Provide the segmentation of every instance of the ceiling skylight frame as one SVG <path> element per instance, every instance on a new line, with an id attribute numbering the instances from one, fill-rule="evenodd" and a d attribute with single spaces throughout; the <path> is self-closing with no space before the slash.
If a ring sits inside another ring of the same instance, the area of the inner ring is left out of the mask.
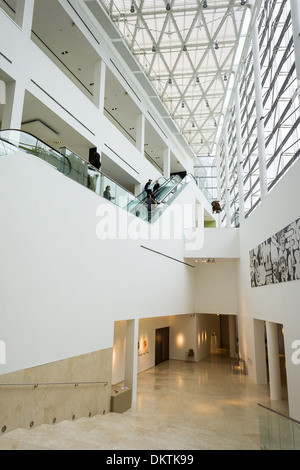
<path id="1" fill-rule="evenodd" d="M 241 7 L 240 0 L 209 0 L 207 8 L 203 9 L 202 0 L 171 0 L 170 9 L 166 10 L 166 0 L 102 0 L 116 25 L 122 33 L 132 53 L 140 62 L 144 69 L 146 75 L 156 90 L 161 100 L 166 106 L 183 135 L 190 135 L 188 142 L 196 155 L 212 152 L 216 145 L 216 140 L 219 133 L 218 128 L 227 92 L 231 72 L 235 66 L 234 62 L 240 36 L 244 30 L 243 23 L 246 17 L 247 5 Z M 189 127 L 192 122 L 196 123 L 191 136 Z M 206 113 L 205 104 L 209 98 L 209 114 Z M 206 83 L 202 76 L 212 76 L 211 80 Z M 135 12 L 130 12 L 130 4 L 133 3 Z M 183 101 L 185 106 L 183 114 L 181 108 Z M 198 75 L 199 81 L 195 87 L 195 80 Z M 217 41 L 220 49 L 214 49 Z M 228 81 L 223 81 L 225 75 Z M 182 15 L 181 22 L 178 15 Z M 183 50 L 185 45 L 187 50 Z"/>

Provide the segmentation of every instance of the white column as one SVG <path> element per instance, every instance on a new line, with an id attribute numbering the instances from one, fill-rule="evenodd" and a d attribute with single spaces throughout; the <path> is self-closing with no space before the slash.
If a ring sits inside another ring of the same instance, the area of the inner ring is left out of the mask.
<path id="1" fill-rule="evenodd" d="M 297 86 L 298 98 L 300 102 L 300 35 L 299 37 L 300 31 L 300 0 L 290 0 L 291 15 L 292 19 L 292 24 L 294 44 L 295 63 L 296 67 L 297 82 Z"/>
<path id="2" fill-rule="evenodd" d="M 221 180 L 220 176 L 221 172 L 220 167 L 220 156 L 221 152 L 220 145 L 218 145 L 216 153 L 216 163 L 217 183 L 217 198 L 220 202 L 221 205 Z M 216 225 L 218 228 L 221 227 L 221 216 L 222 212 L 218 214 L 215 214 L 217 218 L 216 223 L 217 221 Z"/>
<path id="3" fill-rule="evenodd" d="M 225 179 L 225 196 L 226 218 L 226 224 L 227 228 L 231 228 L 231 224 L 230 203 L 230 196 L 229 175 L 229 165 L 228 146 L 228 142 L 227 131 L 225 128 L 224 139 L 224 157 Z"/>
<path id="4" fill-rule="evenodd" d="M 263 320 L 254 319 L 253 323 L 254 341 L 255 362 L 256 380 L 258 384 L 267 384 L 267 379 L 266 356 L 265 331 L 265 324 Z"/>
<path id="5" fill-rule="evenodd" d="M 240 226 L 244 222 L 245 218 L 244 201 L 244 196 L 243 173 L 243 169 L 242 146 L 241 131 L 240 104 L 240 100 L 238 87 L 235 92 L 235 107 L 236 129 L 236 133 L 237 155 L 237 167 L 238 177 L 239 199 L 239 212 Z"/>
<path id="6" fill-rule="evenodd" d="M 2 80 L 0 80 L 0 104 L 6 104 L 6 85 L 4 81 Z"/>
<path id="7" fill-rule="evenodd" d="M 269 374 L 270 388 L 270 396 L 271 400 L 282 400 L 281 383 L 280 366 L 278 341 L 277 324 L 272 322 L 266 322 L 267 343 L 268 353 Z"/>
<path id="8" fill-rule="evenodd" d="M 6 104 L 4 107 L 2 123 L 2 129 L 20 129 L 21 127 L 23 108 L 25 92 L 25 87 L 22 81 L 20 80 L 17 82 L 12 82 L 6 85 Z"/>
<path id="9" fill-rule="evenodd" d="M 235 317 L 234 315 L 230 315 L 228 318 L 229 330 L 229 347 L 230 357 L 235 358 L 236 356 L 236 330 Z"/>
<path id="10" fill-rule="evenodd" d="M 94 74 L 93 97 L 93 101 L 95 105 L 99 108 L 102 113 L 104 109 L 105 88 L 106 72 L 106 64 L 101 60 L 95 64 L 94 69 Z"/>
<path id="11" fill-rule="evenodd" d="M 163 154 L 163 176 L 167 179 L 171 178 L 170 177 L 170 148 L 168 147 L 164 149 Z"/>
<path id="12" fill-rule="evenodd" d="M 134 186 L 134 195 L 137 196 L 141 194 L 143 190 L 142 188 L 142 184 L 140 183 L 136 183 Z"/>
<path id="13" fill-rule="evenodd" d="M 265 141 L 264 126 L 264 112 L 262 100 L 261 72 L 260 67 L 260 60 L 259 45 L 258 30 L 257 21 L 254 24 L 252 39 L 253 45 L 253 60 L 254 70 L 255 90 L 256 112 L 257 127 L 258 149 L 260 183 L 261 201 L 267 196 L 267 182 L 266 159 Z"/>
<path id="14" fill-rule="evenodd" d="M 34 8 L 34 4 L 35 0 L 17 0 L 16 7 L 15 21 L 19 25 L 22 30 L 23 33 L 30 37 L 31 33 Z"/>
<path id="15" fill-rule="evenodd" d="M 143 156 L 144 154 L 145 134 L 145 117 L 143 113 L 142 113 L 137 116 L 136 123 L 136 147 L 140 153 L 141 152 Z"/>
<path id="16" fill-rule="evenodd" d="M 125 364 L 125 380 L 124 382 L 125 386 L 131 388 L 132 392 L 132 403 L 136 403 L 137 391 L 137 371 L 138 349 L 138 319 L 132 320 L 126 320 L 126 341 Z"/>

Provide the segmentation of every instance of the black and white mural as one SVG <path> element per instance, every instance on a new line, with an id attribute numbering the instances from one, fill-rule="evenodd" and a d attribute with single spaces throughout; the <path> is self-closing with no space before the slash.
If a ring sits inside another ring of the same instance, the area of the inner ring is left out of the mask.
<path id="1" fill-rule="evenodd" d="M 251 286 L 254 287 L 290 281 L 300 279 L 300 218 L 299 218 L 258 246 L 254 249 L 250 251 L 250 264 Z"/>

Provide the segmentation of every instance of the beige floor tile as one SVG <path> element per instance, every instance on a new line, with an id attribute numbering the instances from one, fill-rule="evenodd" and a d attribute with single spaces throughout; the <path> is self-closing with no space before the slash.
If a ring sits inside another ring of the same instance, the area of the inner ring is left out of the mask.
<path id="1" fill-rule="evenodd" d="M 110 413 L 89 418 L 82 418 L 76 421 L 65 421 L 51 425 L 43 425 L 30 430 L 17 429 L 0 437 L 0 450 L 43 449 L 87 450 L 94 449 L 121 450 L 258 450 L 260 446 L 258 401 L 270 407 L 269 391 L 267 386 L 256 385 L 245 375 L 233 374 L 230 370 L 228 358 L 217 354 L 197 363 L 192 363 L 177 361 L 168 361 L 139 374 L 137 401 L 130 410 L 122 414 Z M 287 403 L 283 401 L 278 404 L 278 411 L 287 412 Z"/>

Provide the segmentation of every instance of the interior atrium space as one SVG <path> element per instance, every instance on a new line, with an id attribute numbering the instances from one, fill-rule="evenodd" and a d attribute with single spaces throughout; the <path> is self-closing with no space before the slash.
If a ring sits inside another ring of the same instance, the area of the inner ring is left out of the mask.
<path id="1" fill-rule="evenodd" d="M 299 320 L 300 240 L 300 0 L 0 0 L 0 384 L 0 450 L 101 450 L 111 452 L 158 450 L 190 452 L 199 466 L 198 450 L 300 450 L 300 324 Z"/>

